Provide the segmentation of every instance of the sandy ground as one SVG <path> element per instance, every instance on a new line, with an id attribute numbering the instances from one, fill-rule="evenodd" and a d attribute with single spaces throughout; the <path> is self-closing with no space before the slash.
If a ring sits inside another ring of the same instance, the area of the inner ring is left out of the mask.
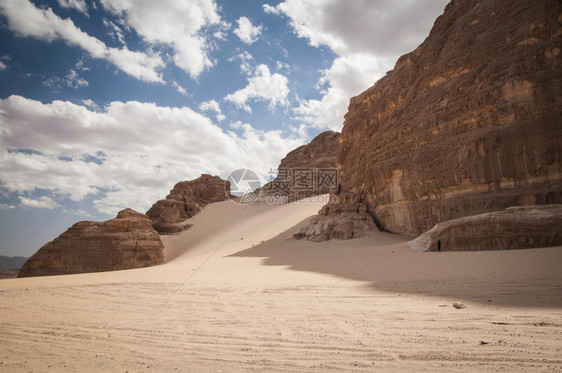
<path id="1" fill-rule="evenodd" d="M 36 278 L 0 280 L 0 371 L 13 372 L 73 371 L 146 372 L 190 371 L 194 372 L 427 371 L 562 371 L 562 247 L 513 251 L 418 253 L 409 249 L 406 238 L 382 233 L 369 238 L 318 243 L 289 240 L 291 233 L 320 207 L 316 203 L 273 206 L 261 202 L 241 207 L 229 201 L 211 205 L 193 219 L 193 227 L 180 235 L 165 237 L 167 264 L 138 270 Z M 455 309 L 452 302 L 463 302 L 467 308 Z"/>

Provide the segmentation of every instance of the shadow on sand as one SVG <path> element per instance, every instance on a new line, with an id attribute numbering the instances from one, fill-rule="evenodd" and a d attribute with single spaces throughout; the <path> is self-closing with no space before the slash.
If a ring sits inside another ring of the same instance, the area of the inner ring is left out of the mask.
<path id="1" fill-rule="evenodd" d="M 291 270 L 321 273 L 352 280 L 365 281 L 373 291 L 385 291 L 392 295 L 412 294 L 442 297 L 452 301 L 457 300 L 477 302 L 496 306 L 535 307 L 551 307 L 562 308 L 562 272 L 558 269 L 562 260 L 562 247 L 525 250 L 475 252 L 415 252 L 408 247 L 407 238 L 384 233 L 380 233 L 372 237 L 342 241 L 313 242 L 290 239 L 291 233 L 297 231 L 296 227 L 270 240 L 232 255 L 232 257 L 254 257 L 263 258 L 263 266 L 286 266 Z"/>

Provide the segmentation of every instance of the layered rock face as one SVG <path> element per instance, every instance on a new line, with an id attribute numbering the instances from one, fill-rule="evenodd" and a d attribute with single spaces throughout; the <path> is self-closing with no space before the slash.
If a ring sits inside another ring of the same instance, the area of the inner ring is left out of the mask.
<path id="1" fill-rule="evenodd" d="M 336 161 L 337 152 L 339 147 L 340 134 L 333 131 L 326 131 L 316 136 L 309 144 L 301 146 L 290 152 L 282 159 L 278 168 L 278 174 L 276 178 L 262 187 L 260 193 L 265 196 L 270 195 L 277 194 L 285 196 L 308 196 L 324 194 L 337 191 L 338 181 L 338 173 Z"/>
<path id="2" fill-rule="evenodd" d="M 437 20 L 427 39 L 413 52 L 403 56 L 397 62 L 395 68 L 368 90 L 351 100 L 341 137 L 337 161 L 341 166 L 341 195 L 353 194 L 364 203 L 381 229 L 396 233 L 417 236 L 440 222 L 520 205 L 562 203 L 562 54 L 562 2 L 555 0 L 532 1 L 524 0 L 453 0 Z"/>
<path id="3" fill-rule="evenodd" d="M 230 183 L 217 176 L 213 176 L 206 174 L 202 174 L 199 178 L 189 181 L 184 181 L 177 183 L 164 200 L 157 201 L 146 213 L 148 217 L 152 220 L 153 227 L 161 234 L 168 234 L 180 232 L 188 228 L 184 221 L 195 215 L 206 205 L 210 203 L 222 201 L 229 198 L 230 188 Z"/>
<path id="4" fill-rule="evenodd" d="M 116 218 L 103 222 L 82 221 L 75 224 L 54 240 L 46 244 L 26 262 L 20 271 L 18 277 L 56 275 L 107 271 L 139 268 L 161 264 L 164 260 L 163 245 L 158 234 L 152 227 L 151 220 L 145 215 L 130 209 L 120 211 Z"/>
<path id="5" fill-rule="evenodd" d="M 368 214 L 366 204 L 359 202 L 355 196 L 348 194 L 349 199 L 344 200 L 340 194 L 339 198 L 340 202 L 336 204 L 327 204 L 319 211 L 318 215 L 311 218 L 306 226 L 302 227 L 299 231 L 292 235 L 294 239 L 305 239 L 318 242 L 333 239 L 348 239 L 364 237 L 378 232 L 378 229 L 369 213 Z"/>
<path id="6" fill-rule="evenodd" d="M 452 220 L 440 223 L 414 240 L 409 243 L 413 249 L 421 251 L 462 251 L 519 249 L 562 245 L 562 205 L 543 205 L 539 206 L 512 207 L 503 211 L 486 213 Z"/>

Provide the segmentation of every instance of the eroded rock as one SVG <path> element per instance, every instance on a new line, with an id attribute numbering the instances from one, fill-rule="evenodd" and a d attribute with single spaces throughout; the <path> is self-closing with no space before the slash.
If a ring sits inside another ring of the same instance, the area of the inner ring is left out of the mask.
<path id="1" fill-rule="evenodd" d="M 440 222 L 492 211 L 500 211 L 511 206 L 562 203 L 562 59 L 560 53 L 562 42 L 562 3 L 557 0 L 532 1 L 516 0 L 507 2 L 483 0 L 454 0 L 446 8 L 444 14 L 437 19 L 427 39 L 414 51 L 399 58 L 393 70 L 360 95 L 351 99 L 342 132 L 337 162 L 340 166 L 341 193 L 355 193 L 383 230 L 406 235 L 417 236 Z"/>
<path id="2" fill-rule="evenodd" d="M 299 147 L 290 152 L 282 159 L 278 168 L 278 174 L 276 178 L 262 187 L 260 193 L 261 195 L 266 196 L 275 194 L 287 196 L 309 196 L 325 194 L 337 191 L 339 174 L 337 169 L 336 158 L 339 145 L 340 134 L 333 131 L 327 131 L 318 135 L 308 144 Z"/>
<path id="3" fill-rule="evenodd" d="M 210 203 L 223 201 L 229 198 L 230 188 L 230 183 L 222 179 L 218 176 L 213 176 L 206 174 L 202 174 L 199 178 L 189 181 L 184 181 L 177 183 L 164 200 L 157 201 L 146 213 L 148 217 L 152 220 L 153 226 L 159 233 L 163 234 L 178 233 L 190 227 L 184 222 L 195 215 L 206 205 Z"/>
<path id="4" fill-rule="evenodd" d="M 344 201 L 340 195 L 340 203 L 334 204 L 327 204 L 319 211 L 318 215 L 311 218 L 306 226 L 302 227 L 298 232 L 292 236 L 296 239 L 305 239 L 313 241 L 323 241 L 331 239 L 347 239 L 358 238 L 371 235 L 378 231 L 377 227 L 367 210 L 367 206 L 353 197 Z"/>
<path id="5" fill-rule="evenodd" d="M 412 249 L 420 251 L 466 251 L 520 249 L 540 247 L 545 247 L 562 245 L 562 205 L 544 205 L 540 206 L 511 207 L 504 211 L 492 212 L 465 217 L 437 224 L 431 229 L 408 243 Z"/>
<path id="6" fill-rule="evenodd" d="M 29 258 L 20 271 L 18 277 L 56 275 L 119 270 L 146 267 L 160 264 L 164 261 L 163 245 L 158 234 L 152 227 L 151 220 L 145 215 L 130 209 L 126 209 L 119 212 L 116 218 L 103 222 L 83 221 L 75 224 L 57 238 L 41 247 L 33 256 Z"/>

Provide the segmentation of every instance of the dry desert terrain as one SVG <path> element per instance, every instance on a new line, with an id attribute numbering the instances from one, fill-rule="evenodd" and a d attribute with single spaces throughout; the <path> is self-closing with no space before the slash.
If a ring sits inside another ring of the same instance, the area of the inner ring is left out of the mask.
<path id="1" fill-rule="evenodd" d="M 271 205 L 260 201 L 246 206 L 227 201 L 210 205 L 192 219 L 193 227 L 179 235 L 163 237 L 168 262 L 159 266 L 135 270 L 74 275 L 0 280 L 0 372 L 84 372 L 95 371 L 118 372 L 195 372 L 428 371 L 561 371 L 562 363 L 562 247 L 507 251 L 420 253 L 408 248 L 408 238 L 382 233 L 366 238 L 344 241 L 313 242 L 290 240 L 291 234 L 322 206 L 317 202 Z M 454 309 L 453 302 L 462 302 L 467 308 Z"/>

